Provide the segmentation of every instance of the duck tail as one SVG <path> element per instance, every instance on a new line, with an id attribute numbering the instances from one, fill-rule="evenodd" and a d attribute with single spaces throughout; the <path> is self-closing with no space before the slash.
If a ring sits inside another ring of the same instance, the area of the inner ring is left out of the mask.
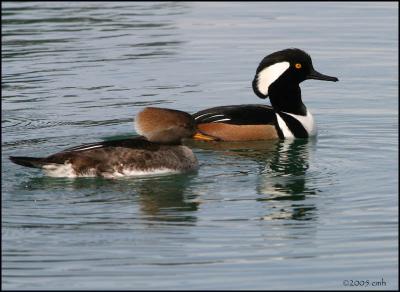
<path id="1" fill-rule="evenodd" d="M 34 168 L 42 168 L 44 164 L 46 164 L 45 160 L 44 158 L 26 157 L 14 156 L 10 156 L 9 159 L 16 164 L 23 166 Z"/>

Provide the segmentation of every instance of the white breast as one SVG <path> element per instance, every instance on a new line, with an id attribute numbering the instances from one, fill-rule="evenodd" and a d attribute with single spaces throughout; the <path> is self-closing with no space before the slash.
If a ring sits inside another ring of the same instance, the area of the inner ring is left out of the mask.
<path id="1" fill-rule="evenodd" d="M 282 112 L 284 113 L 291 116 L 300 122 L 309 135 L 309 137 L 314 136 L 317 134 L 317 129 L 316 124 L 313 117 L 311 113 L 307 110 L 306 114 L 305 116 L 301 115 L 291 114 L 293 113 Z M 290 129 L 289 129 L 287 125 L 280 115 L 277 112 L 276 114 L 279 126 L 280 127 L 285 138 L 293 138 L 294 136 Z"/>
<path id="2" fill-rule="evenodd" d="M 288 127 L 285 122 L 282 118 L 277 112 L 276 115 L 280 130 L 282 131 L 284 137 L 287 138 L 294 138 L 294 136 L 293 134 Z"/>

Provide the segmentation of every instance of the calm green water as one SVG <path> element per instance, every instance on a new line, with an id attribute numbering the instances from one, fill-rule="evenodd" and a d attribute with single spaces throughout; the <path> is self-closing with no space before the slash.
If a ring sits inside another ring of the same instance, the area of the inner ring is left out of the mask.
<path id="1" fill-rule="evenodd" d="M 4 289 L 358 289 L 366 290 L 365 286 L 345 287 L 343 280 L 369 281 L 368 289 L 398 289 L 398 4 L 381 2 L 280 3 L 134 2 L 71 3 L 5 2 L 2 11 L 2 283 Z M 45 177 L 38 171 L 11 164 L 8 155 L 44 156 L 71 146 L 134 134 L 132 119 L 145 106 L 154 105 L 193 112 L 216 105 L 269 102 L 257 98 L 252 91 L 251 82 L 258 63 L 266 54 L 289 47 L 298 47 L 310 53 L 317 71 L 339 77 L 339 83 L 307 81 L 302 84 L 303 100 L 315 117 L 319 128 L 319 138 L 310 141 L 203 144 L 191 144 L 201 164 L 198 173 L 109 180 L 89 178 L 72 180 Z"/>

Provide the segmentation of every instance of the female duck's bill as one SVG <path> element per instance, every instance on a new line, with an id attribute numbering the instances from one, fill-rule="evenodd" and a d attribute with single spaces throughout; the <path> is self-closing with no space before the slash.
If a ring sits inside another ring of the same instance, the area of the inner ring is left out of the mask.
<path id="1" fill-rule="evenodd" d="M 63 177 L 92 177 L 97 176 L 110 178 L 126 176 L 166 173 L 176 173 L 196 170 L 198 166 L 197 160 L 191 149 L 181 144 L 181 139 L 190 137 L 194 134 L 196 129 L 194 119 L 190 114 L 180 111 L 162 108 L 148 107 L 139 113 L 135 121 L 135 126 L 138 133 L 143 136 L 125 139 L 86 144 L 64 150 L 44 158 L 10 156 L 10 161 L 23 166 L 42 169 L 48 176 Z"/>

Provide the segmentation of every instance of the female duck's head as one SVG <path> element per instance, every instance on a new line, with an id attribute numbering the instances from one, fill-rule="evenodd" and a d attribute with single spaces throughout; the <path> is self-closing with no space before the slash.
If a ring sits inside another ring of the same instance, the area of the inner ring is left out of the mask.
<path id="1" fill-rule="evenodd" d="M 152 142 L 168 144 L 179 144 L 182 139 L 192 137 L 196 130 L 196 124 L 193 117 L 189 114 L 185 112 L 176 110 L 153 107 L 147 107 L 136 116 L 135 121 L 135 128 L 138 134 L 143 135 L 148 140 Z"/>

